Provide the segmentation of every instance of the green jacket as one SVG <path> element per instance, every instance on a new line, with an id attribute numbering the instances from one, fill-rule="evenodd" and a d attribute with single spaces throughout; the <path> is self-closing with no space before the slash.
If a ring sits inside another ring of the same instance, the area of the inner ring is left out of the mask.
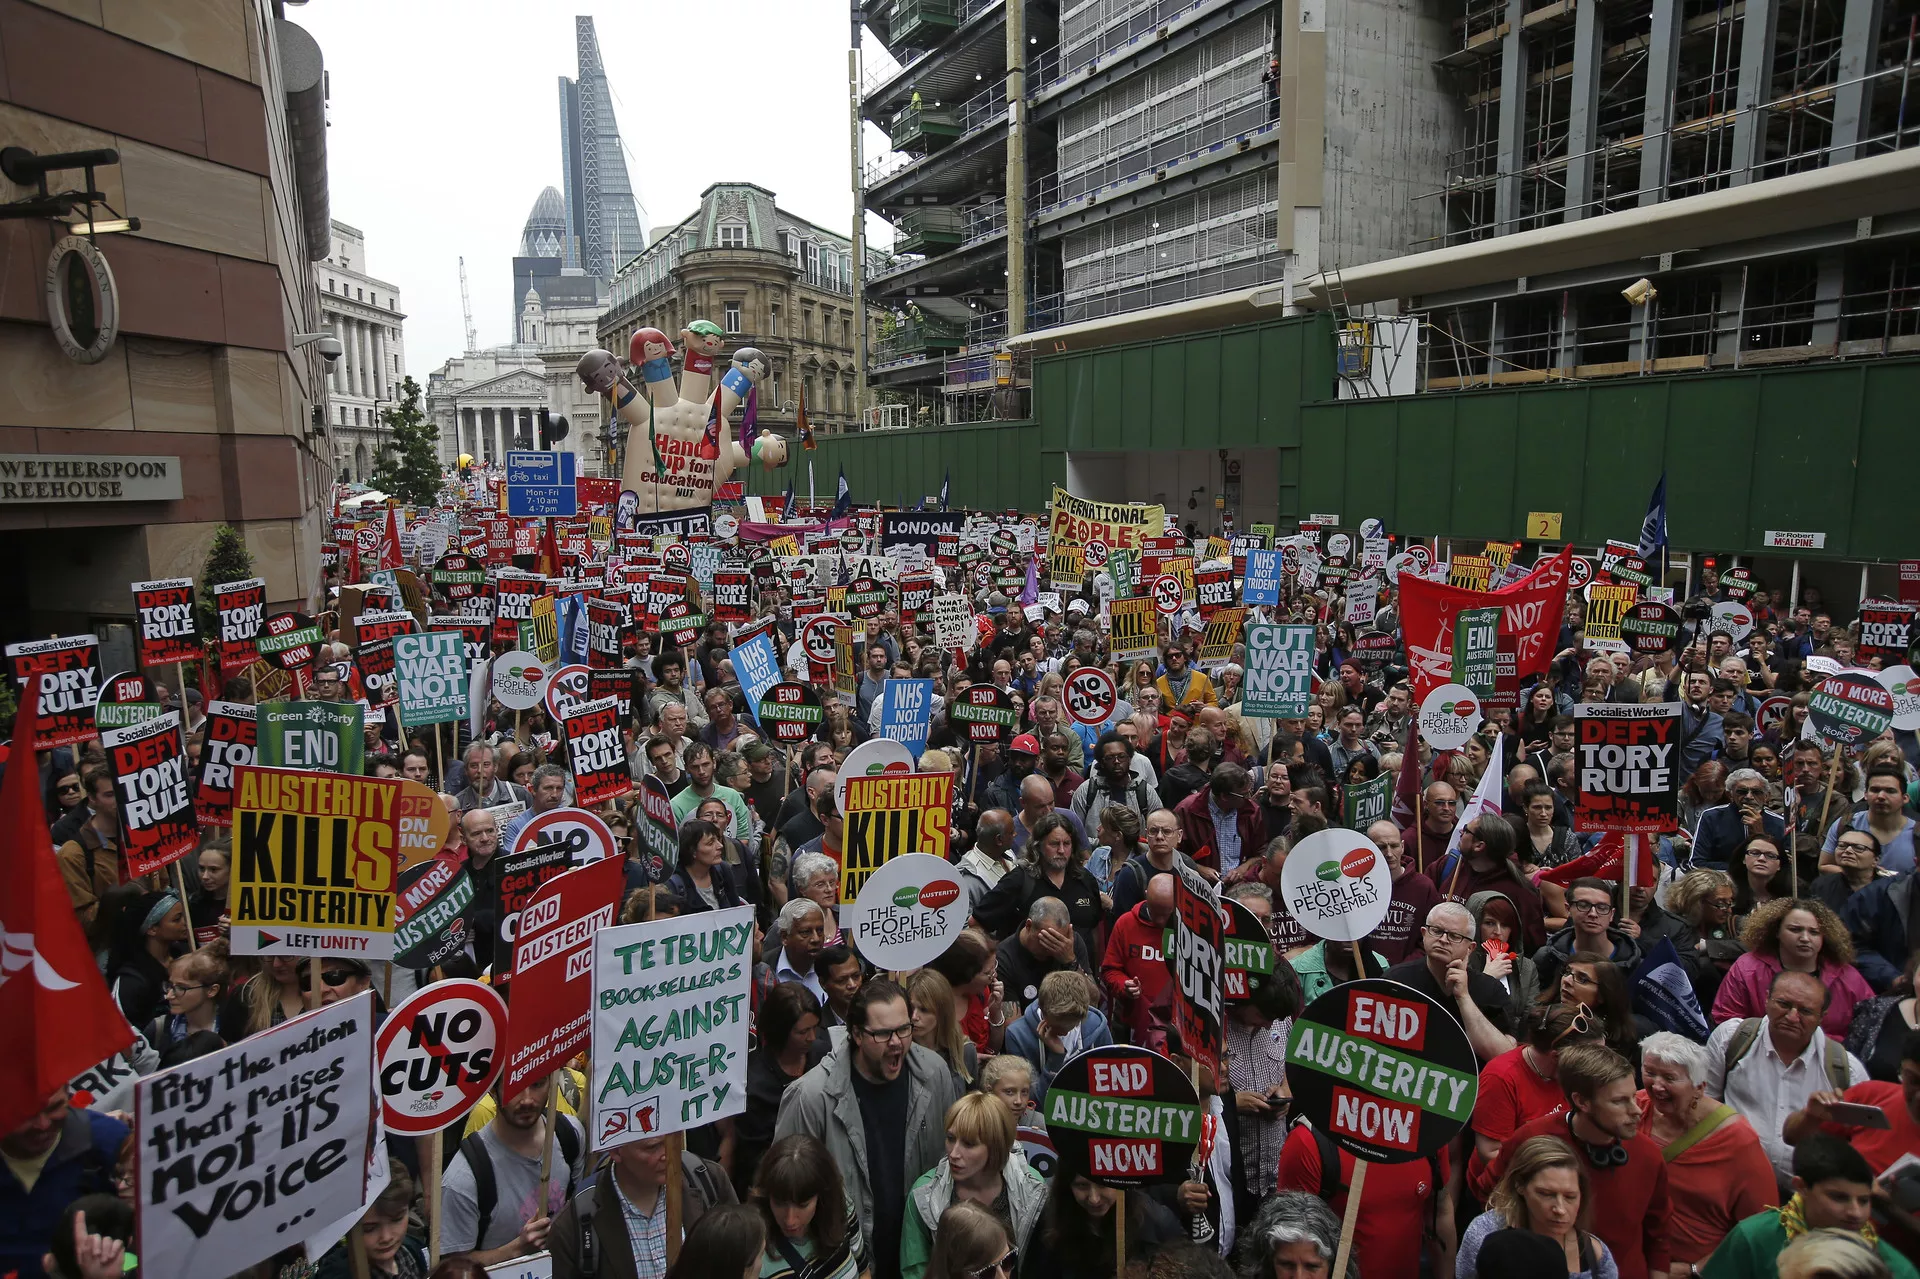
<path id="1" fill-rule="evenodd" d="M 1292 959 L 1291 964 L 1301 983 L 1303 991 L 1304 1006 L 1329 990 L 1336 984 L 1328 972 L 1326 964 L 1326 941 L 1320 941 Z M 1369 951 L 1367 957 L 1371 971 L 1366 975 L 1376 976 L 1388 966 L 1384 958 L 1375 952 Z"/>
<path id="2" fill-rule="evenodd" d="M 952 1204 L 954 1188 L 947 1160 L 943 1158 L 936 1167 L 919 1178 L 910 1191 L 902 1228 L 900 1279 L 922 1279 L 929 1261 L 935 1228 L 942 1213 Z M 1013 1223 L 1013 1245 L 1023 1251 L 1045 1205 L 1049 1185 L 1027 1163 L 1018 1147 L 1010 1153 L 1002 1173 Z"/>
<path id="3" fill-rule="evenodd" d="M 1729 1232 L 1701 1270 L 1703 1279 L 1770 1279 L 1777 1274 L 1777 1259 L 1788 1243 L 1778 1208 L 1769 1208 L 1740 1222 Z M 1877 1244 L 1877 1251 L 1890 1270 L 1894 1279 L 1920 1279 L 1920 1274 L 1906 1258 L 1880 1240 Z"/>

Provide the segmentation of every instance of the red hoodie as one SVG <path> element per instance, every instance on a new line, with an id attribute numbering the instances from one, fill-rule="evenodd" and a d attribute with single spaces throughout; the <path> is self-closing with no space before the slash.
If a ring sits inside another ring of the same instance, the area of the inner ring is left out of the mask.
<path id="1" fill-rule="evenodd" d="M 1162 938 L 1166 925 L 1152 922 L 1147 905 L 1144 901 L 1115 922 L 1111 930 L 1100 973 L 1111 1000 L 1115 1018 L 1135 1031 L 1134 1042 L 1138 1043 L 1152 1025 L 1150 1006 L 1172 978 L 1162 952 Z M 1140 996 L 1129 1001 L 1124 987 L 1130 978 L 1139 982 Z"/>

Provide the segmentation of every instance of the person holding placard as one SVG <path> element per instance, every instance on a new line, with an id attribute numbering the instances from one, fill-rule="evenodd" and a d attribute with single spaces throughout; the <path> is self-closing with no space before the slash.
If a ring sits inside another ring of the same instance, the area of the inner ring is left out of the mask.
<path id="1" fill-rule="evenodd" d="M 558 1082 L 550 1076 L 534 1081 L 513 1096 L 504 1096 L 497 1080 L 493 1090 L 499 1104 L 490 1124 L 463 1141 L 442 1180 L 441 1246 L 446 1255 L 472 1254 L 474 1260 L 488 1266 L 538 1253 L 546 1247 L 553 1218 L 566 1203 L 584 1170 L 585 1135 L 577 1119 L 556 1114 L 557 1130 L 548 1128 L 548 1093 Z M 544 1157 L 551 1171 L 545 1204 L 536 1203 Z"/>
<path id="2" fill-rule="evenodd" d="M 670 1155 L 667 1137 L 652 1137 L 616 1146 L 592 1186 L 573 1194 L 554 1220 L 546 1243 L 551 1252 L 552 1279 L 649 1279 L 667 1272 L 669 1218 L 666 1185 Z M 681 1164 L 680 1227 L 684 1241 L 713 1209 L 737 1202 L 734 1190 L 721 1166 L 684 1148 L 679 1153 Z"/>

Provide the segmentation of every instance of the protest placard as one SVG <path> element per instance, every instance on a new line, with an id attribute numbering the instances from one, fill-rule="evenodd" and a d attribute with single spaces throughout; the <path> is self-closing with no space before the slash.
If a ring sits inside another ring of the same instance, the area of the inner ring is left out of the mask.
<path id="1" fill-rule="evenodd" d="M 468 924 L 468 910 L 476 895 L 464 849 L 448 850 L 399 872 L 395 911 L 394 963 L 404 968 L 430 968 L 472 945 L 475 940 Z"/>
<path id="2" fill-rule="evenodd" d="M 248 765 L 238 767 L 229 889 L 232 953 L 237 954 L 344 954 L 366 959 L 389 959 L 392 951 L 401 781 Z"/>
<path id="3" fill-rule="evenodd" d="M 965 596 L 954 594 L 936 595 L 929 603 L 927 611 L 934 630 L 934 641 L 937 647 L 949 650 L 969 650 L 973 647 L 974 625 L 972 611 Z"/>
<path id="4" fill-rule="evenodd" d="M 1453 643 L 1453 663 L 1454 681 L 1467 687 L 1482 699 L 1491 697 L 1496 687 L 1500 608 L 1464 608 L 1455 615 Z"/>
<path id="5" fill-rule="evenodd" d="M 494 946 L 497 954 L 510 953 L 516 941 L 520 913 L 543 886 L 569 870 L 610 858 L 618 860 L 619 847 L 606 823 L 597 815 L 582 808 L 554 809 L 531 817 L 513 836 L 511 847 L 503 849 L 499 879 L 498 938 Z M 510 979 L 512 967 L 500 964 L 502 979 Z"/>
<path id="6" fill-rule="evenodd" d="M 609 697 L 574 704 L 564 718 L 568 760 L 575 782 L 575 804 L 589 809 L 607 801 L 624 797 L 632 792 L 633 780 L 615 698 Z"/>
<path id="7" fill-rule="evenodd" d="M 1877 656 L 1888 662 L 1904 661 L 1909 652 L 1916 609 L 1915 604 L 1876 600 L 1863 602 L 1859 614 L 1860 633 L 1857 652 L 1864 658 Z"/>
<path id="8" fill-rule="evenodd" d="M 257 761 L 264 766 L 334 773 L 358 774 L 364 771 L 364 708 L 358 702 L 327 702 L 301 700 L 261 702 L 257 708 Z"/>
<path id="9" fill-rule="evenodd" d="M 232 825 L 232 804 L 235 785 L 235 768 L 256 763 L 256 707 L 249 704 L 214 701 L 205 706 L 204 736 L 194 797 L 195 814 L 201 825 L 228 826 Z"/>
<path id="10" fill-rule="evenodd" d="M 888 862 L 906 853 L 922 853 L 945 858 L 950 844 L 950 825 L 954 776 L 951 772 L 846 776 L 844 769 L 841 778 L 846 794 L 841 855 L 841 902 L 855 902 L 870 875 Z"/>
<path id="11" fill-rule="evenodd" d="M 1343 826 L 1353 830 L 1364 831 L 1373 823 L 1387 818 L 1390 814 L 1394 776 L 1389 772 L 1364 781 L 1350 781 L 1342 787 Z"/>
<path id="12" fill-rule="evenodd" d="M 611 857 L 565 872 L 544 884 L 530 897 L 518 922 L 518 935 L 512 949 L 512 995 L 504 1052 L 503 1093 L 511 1096 L 566 1063 L 587 1041 L 592 1021 L 593 943 L 596 932 L 613 925 L 623 877 L 622 859 Z"/>
<path id="13" fill-rule="evenodd" d="M 1477 1094 L 1477 1059 L 1459 1023 L 1440 1004 L 1408 986 L 1376 977 L 1340 984 L 1314 1000 L 1295 1021 L 1288 1039 L 1286 1073 L 1296 1110 L 1343 1150 L 1364 1161 L 1394 1163 L 1419 1158 L 1442 1148 L 1471 1118 Z"/>
<path id="14" fill-rule="evenodd" d="M 1684 624 L 1681 615 L 1667 603 L 1643 600 L 1632 605 L 1620 619 L 1620 634 L 1628 649 L 1635 654 L 1652 655 L 1673 651 L 1678 646 Z"/>
<path id="15" fill-rule="evenodd" d="M 592 942 L 591 1138 L 594 1148 L 603 1150 L 652 1137 L 679 1132 L 745 1111 L 753 931 L 752 908 L 743 907 L 603 929 Z"/>
<path id="16" fill-rule="evenodd" d="M 1877 676 L 1892 698 L 1891 724 L 1896 730 L 1906 732 L 1920 731 L 1920 677 L 1911 665 L 1901 664 L 1884 668 Z"/>
<path id="17" fill-rule="evenodd" d="M 1044 1102 L 1045 1121 L 1062 1166 L 1055 1176 L 1081 1174 L 1104 1186 L 1139 1187 L 1184 1180 L 1201 1133 L 1202 1114 L 1197 1091 L 1186 1073 L 1172 1061 L 1147 1049 L 1128 1045 L 1106 1045 L 1068 1058 L 1048 1088 Z"/>
<path id="18" fill-rule="evenodd" d="M 133 583 L 131 587 L 134 596 L 140 665 L 148 667 L 199 661 L 201 652 L 193 600 L 193 581 L 190 577 Z"/>
<path id="19" fill-rule="evenodd" d="M 1010 740 L 1017 723 L 1017 714 L 1004 690 L 990 684 L 974 684 L 954 697 L 948 707 L 948 718 L 956 725 L 964 726 L 969 745 L 993 744 L 1004 745 Z"/>
<path id="20" fill-rule="evenodd" d="M 1588 584 L 1583 590 L 1587 603 L 1584 632 L 1588 648 L 1600 651 L 1626 651 L 1628 647 L 1622 632 L 1622 620 L 1639 599 L 1640 588 L 1633 584 L 1618 584 L 1596 581 Z"/>
<path id="21" fill-rule="evenodd" d="M 158 701 L 159 691 L 151 679 L 138 671 L 118 673 L 103 680 L 95 705 L 94 718 L 96 732 L 103 733 L 107 730 L 144 722 L 158 716 L 162 709 Z"/>
<path id="22" fill-rule="evenodd" d="M 215 650 L 220 671 L 223 675 L 247 669 L 260 655 L 257 642 L 264 623 L 265 597 L 265 581 L 261 577 L 217 585 L 212 588 L 218 627 Z"/>
<path id="23" fill-rule="evenodd" d="M 102 678 L 97 637 L 89 634 L 9 644 L 5 648 L 16 688 L 26 690 L 33 676 L 44 673 L 50 677 L 40 683 L 37 701 L 38 717 L 33 750 L 44 750 L 81 743 L 95 737 L 94 713 Z"/>
<path id="24" fill-rule="evenodd" d="M 1480 699 L 1469 689 L 1459 683 L 1443 683 L 1432 688 L 1420 704 L 1418 718 L 1418 732 L 1432 748 L 1446 750 L 1456 749 L 1465 745 L 1480 725 L 1483 715 Z"/>
<path id="25" fill-rule="evenodd" d="M 1385 917 L 1392 893 L 1392 878 L 1379 848 L 1357 829 L 1329 828 L 1307 836 L 1290 851 L 1284 865 L 1281 897 L 1288 914 L 1312 935 L 1334 942 L 1351 942 L 1370 935 Z"/>
<path id="26" fill-rule="evenodd" d="M 1312 699 L 1314 682 L 1315 628 L 1310 625 L 1257 623 L 1245 627 L 1246 649 L 1245 686 L 1242 717 L 1289 719 L 1303 718 Z"/>
<path id="27" fill-rule="evenodd" d="M 1109 641 L 1112 660 L 1121 663 L 1135 661 L 1156 655 L 1158 651 L 1157 616 L 1154 599 L 1148 596 L 1113 599 L 1109 611 L 1111 626 Z"/>
<path id="28" fill-rule="evenodd" d="M 471 1110 L 502 1070 L 505 1062 L 498 1050 L 506 1028 L 508 1010 L 500 995 L 485 983 L 464 979 L 446 979 L 417 989 L 393 1008 L 378 1030 L 375 1047 L 378 1085 L 386 1131 L 400 1136 L 421 1136 L 443 1129 Z"/>
<path id="29" fill-rule="evenodd" d="M 968 921 L 969 901 L 958 879 L 958 870 L 943 858 L 910 851 L 891 860 L 869 875 L 853 904 L 842 908 L 840 926 L 849 934 L 857 954 L 881 970 L 908 971 L 931 962 L 946 951 Z"/>
<path id="30" fill-rule="evenodd" d="M 1104 725 L 1116 713 L 1118 700 L 1116 685 L 1111 675 L 1098 666 L 1083 666 L 1073 671 L 1063 685 L 1062 700 L 1069 717 L 1074 723 L 1092 727 Z"/>
<path id="31" fill-rule="evenodd" d="M 888 678 L 883 684 L 882 699 L 881 732 L 883 737 L 904 744 L 916 759 L 925 750 L 930 731 L 933 695 L 933 680 Z"/>
<path id="32" fill-rule="evenodd" d="M 1831 744 L 1858 747 L 1878 736 L 1887 729 L 1893 710 L 1893 696 L 1869 674 L 1849 672 L 1827 676 L 1814 688 L 1809 705 L 1809 719 L 1816 733 Z"/>
<path id="33" fill-rule="evenodd" d="M 467 716 L 470 700 L 464 640 L 459 632 L 435 631 L 400 635 L 391 640 L 396 685 L 402 722 L 409 727 L 460 721 Z"/>
<path id="34" fill-rule="evenodd" d="M 280 1252 L 314 1225 L 349 1215 L 362 1205 L 375 1115 L 373 1090 L 374 994 L 370 991 L 287 1020 L 227 1048 L 139 1080 L 136 1088 L 137 1250 L 143 1274 L 178 1276 L 236 1274 Z"/>
<path id="35" fill-rule="evenodd" d="M 169 712 L 143 722 L 104 731 L 101 742 L 113 772 L 124 843 L 122 850 L 130 876 L 143 876 L 158 871 L 192 851 L 198 845 L 198 831 L 190 795 L 178 712 Z"/>
<path id="36" fill-rule="evenodd" d="M 279 670 L 290 673 L 302 672 L 310 668 L 325 637 L 318 626 L 303 612 L 285 611 L 266 618 L 256 643 L 260 655 Z"/>
<path id="37" fill-rule="evenodd" d="M 1635 834 L 1658 834 L 1678 829 L 1679 748 L 1682 726 L 1681 702 L 1632 704 L 1582 703 L 1575 706 L 1577 794 L 1573 829 L 1581 833 L 1611 831 Z"/>
<path id="38" fill-rule="evenodd" d="M 1224 1049 L 1224 926 L 1217 887 L 1199 876 L 1184 858 L 1177 858 L 1172 937 L 1165 959 L 1173 979 L 1170 986 L 1172 1022 L 1184 1054 L 1217 1074 Z"/>

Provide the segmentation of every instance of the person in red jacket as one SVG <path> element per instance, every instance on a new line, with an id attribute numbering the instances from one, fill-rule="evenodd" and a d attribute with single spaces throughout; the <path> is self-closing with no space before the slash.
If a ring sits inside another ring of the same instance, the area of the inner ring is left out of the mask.
<path id="1" fill-rule="evenodd" d="M 1664 1279 L 1671 1266 L 1668 1239 L 1671 1208 L 1666 1167 L 1660 1146 L 1641 1133 L 1633 1069 L 1626 1059 L 1600 1043 L 1577 1043 L 1560 1049 L 1555 1072 L 1568 1106 L 1563 1113 L 1543 1115 L 1519 1127 L 1505 1143 L 1490 1169 L 1495 1182 L 1504 1174 L 1511 1154 L 1533 1136 L 1552 1136 L 1568 1144 L 1589 1166 L 1593 1231 L 1611 1249 L 1621 1279 Z"/>
<path id="2" fill-rule="evenodd" d="M 1173 809 L 1182 829 L 1182 845 L 1197 864 L 1221 875 L 1235 871 L 1243 862 L 1256 860 L 1264 854 L 1267 838 L 1265 819 L 1258 805 L 1251 800 L 1252 786 L 1250 775 L 1238 765 L 1223 763 L 1215 767 L 1206 785 L 1183 799 Z"/>
<path id="3" fill-rule="evenodd" d="M 1174 908 L 1175 882 L 1172 874 L 1157 874 L 1149 882 L 1145 899 L 1134 909 L 1116 920 L 1111 930 L 1101 969 L 1101 977 L 1110 997 L 1114 1022 L 1127 1028 L 1132 1043 L 1145 1045 L 1155 1036 L 1151 1005 L 1171 979 L 1161 945 Z"/>

